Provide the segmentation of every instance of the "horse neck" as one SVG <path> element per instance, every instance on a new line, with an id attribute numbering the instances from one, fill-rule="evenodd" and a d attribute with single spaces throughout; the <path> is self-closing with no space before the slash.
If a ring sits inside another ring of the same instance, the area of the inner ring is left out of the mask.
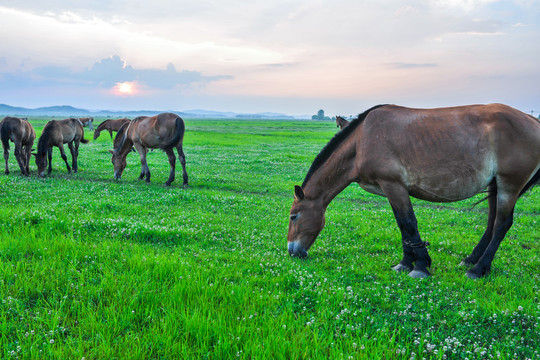
<path id="1" fill-rule="evenodd" d="M 107 122 L 110 120 L 107 120 L 105 121 L 99 125 L 98 126 L 96 130 L 96 131 L 100 132 L 107 126 Z"/>
<path id="2" fill-rule="evenodd" d="M 325 209 L 331 201 L 349 185 L 353 182 L 355 177 L 353 172 L 355 167 L 356 143 L 352 138 L 349 138 L 338 148 L 334 152 L 330 157 L 320 168 L 315 171 L 311 177 L 303 186 L 303 190 L 307 197 L 316 201 L 320 202 Z"/>
<path id="3" fill-rule="evenodd" d="M 48 149 L 50 147 L 49 143 L 53 132 L 52 126 L 46 126 L 43 130 L 43 131 L 38 141 L 38 145 L 37 150 L 38 153 L 45 153 Z"/>

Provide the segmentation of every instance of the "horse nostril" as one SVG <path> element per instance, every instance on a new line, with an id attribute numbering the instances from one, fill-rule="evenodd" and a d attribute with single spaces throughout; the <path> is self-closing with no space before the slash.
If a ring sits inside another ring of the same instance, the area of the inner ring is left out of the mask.
<path id="1" fill-rule="evenodd" d="M 296 256 L 300 258 L 304 258 L 308 256 L 308 252 L 297 242 L 290 242 L 288 245 L 288 251 L 290 256 L 294 257 Z"/>

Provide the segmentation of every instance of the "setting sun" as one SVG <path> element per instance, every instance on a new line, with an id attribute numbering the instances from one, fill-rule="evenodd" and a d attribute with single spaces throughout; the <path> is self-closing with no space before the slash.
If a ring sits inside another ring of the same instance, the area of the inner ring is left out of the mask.
<path id="1" fill-rule="evenodd" d="M 117 95 L 134 95 L 136 92 L 136 83 L 134 82 L 129 82 L 125 81 L 127 82 L 117 83 L 113 88 L 113 92 Z"/>

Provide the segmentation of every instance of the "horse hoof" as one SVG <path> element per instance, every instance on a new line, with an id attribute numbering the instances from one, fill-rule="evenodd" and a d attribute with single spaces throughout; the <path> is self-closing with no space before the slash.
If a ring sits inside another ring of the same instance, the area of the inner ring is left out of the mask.
<path id="1" fill-rule="evenodd" d="M 431 275 L 428 273 L 426 273 L 422 271 L 416 270 L 414 270 L 409 273 L 409 275 L 412 279 L 413 278 L 421 279 L 429 277 Z"/>
<path id="2" fill-rule="evenodd" d="M 469 271 L 468 270 L 465 274 L 468 278 L 474 280 L 482 278 L 475 273 Z"/>
<path id="3" fill-rule="evenodd" d="M 398 264 L 392 267 L 392 271 L 393 270 L 397 272 L 405 272 L 409 273 L 412 269 L 400 263 L 398 263 Z"/>

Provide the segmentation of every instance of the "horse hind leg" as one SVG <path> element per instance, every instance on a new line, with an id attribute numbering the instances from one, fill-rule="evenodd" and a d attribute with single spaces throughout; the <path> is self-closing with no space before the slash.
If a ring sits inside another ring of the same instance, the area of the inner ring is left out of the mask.
<path id="1" fill-rule="evenodd" d="M 186 168 L 186 164 L 185 153 L 184 155 L 182 144 L 181 144 L 177 146 L 178 155 L 180 163 L 181 163 L 183 171 L 183 186 L 186 187 L 188 186 L 188 176 Z"/>
<path id="2" fill-rule="evenodd" d="M 23 147 L 24 163 L 25 167 L 26 175 L 30 176 L 30 165 L 29 167 L 30 162 L 32 146 L 31 144 L 28 144 Z"/>
<path id="3" fill-rule="evenodd" d="M 495 219 L 493 229 L 493 235 L 488 245 L 474 267 L 468 270 L 466 274 L 468 278 L 475 279 L 480 278 L 489 273 L 491 269 L 491 265 L 495 255 L 502 241 L 513 224 L 513 216 L 515 204 L 519 194 L 519 190 L 511 193 L 505 192 L 499 192 L 497 196 L 497 206 Z"/>
<path id="4" fill-rule="evenodd" d="M 170 174 L 168 179 L 165 184 L 166 186 L 170 186 L 173 181 L 174 181 L 175 177 L 175 171 L 176 157 L 174 153 L 172 148 L 167 150 L 166 149 L 166 154 L 167 154 L 170 166 Z"/>
<path id="5" fill-rule="evenodd" d="M 494 226 L 496 216 L 497 212 L 497 188 L 496 183 L 494 180 L 488 187 L 488 215 L 487 226 L 485 231 L 479 242 L 475 247 L 471 254 L 462 261 L 460 265 L 465 266 L 471 267 L 475 265 L 484 253 L 490 242 L 493 236 Z"/>
<path id="6" fill-rule="evenodd" d="M 71 143 L 68 143 L 68 147 L 69 147 L 72 159 L 72 168 L 74 173 L 77 173 L 78 169 L 77 161 L 78 151 L 76 144 L 75 147 L 72 141 Z"/>
<path id="7" fill-rule="evenodd" d="M 16 144 L 15 142 L 15 152 L 14 150 L 15 156 L 16 158 L 22 174 L 23 175 L 27 176 L 28 175 L 26 172 L 25 162 L 23 158 L 24 154 L 23 156 L 22 146 L 21 143 L 17 142 Z"/>
<path id="8" fill-rule="evenodd" d="M 65 153 L 63 145 L 60 145 L 59 147 L 62 159 L 63 159 L 66 165 L 68 172 L 68 174 L 71 174 L 71 168 L 68 162 L 67 157 Z M 51 149 L 52 151 L 52 148 Z M 71 148 L 70 149 L 71 151 Z"/>

